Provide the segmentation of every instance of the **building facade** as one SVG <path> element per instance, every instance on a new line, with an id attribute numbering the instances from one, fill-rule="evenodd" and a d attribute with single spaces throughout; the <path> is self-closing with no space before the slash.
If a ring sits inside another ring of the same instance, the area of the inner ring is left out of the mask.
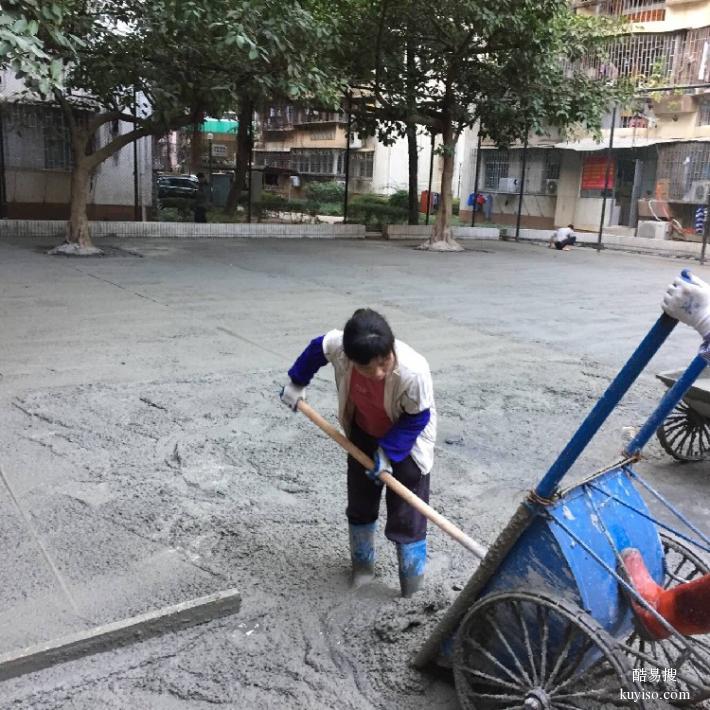
<path id="1" fill-rule="evenodd" d="M 31 103 L 22 97 L 23 84 L 14 78 L 13 71 L 0 72 L 0 200 L 3 216 L 10 218 L 64 219 L 69 217 L 71 167 L 73 162 L 69 132 L 62 112 L 59 108 L 40 102 Z M 152 162 L 151 139 L 145 138 L 137 142 L 135 153 L 132 144 L 123 148 L 98 166 L 91 181 L 88 208 L 89 219 L 136 219 L 136 206 L 142 216 L 152 202 Z M 132 125 L 117 121 L 102 126 L 99 140 L 104 143 L 130 130 Z"/>
<path id="2" fill-rule="evenodd" d="M 615 41 L 605 62 L 590 62 L 586 69 L 592 76 L 631 79 L 638 88 L 636 103 L 627 110 L 616 110 L 607 115 L 599 142 L 586 135 L 529 137 L 521 218 L 523 226 L 550 227 L 573 223 L 578 229 L 598 230 L 602 220 L 602 205 L 607 195 L 603 228 L 621 233 L 635 234 L 640 222 L 662 220 L 675 224 L 675 236 L 695 239 L 697 210 L 706 202 L 710 191 L 710 0 L 582 0 L 574 4 L 578 13 L 623 16 L 628 22 L 629 32 Z M 492 220 L 506 225 L 516 222 L 522 169 L 522 145 L 500 150 L 484 141 L 481 149 L 478 190 L 492 197 Z M 473 192 L 477 138 L 475 130 L 467 134 L 464 156 L 464 184 Z M 612 120 L 614 124 L 613 144 L 609 153 Z"/>
<path id="3" fill-rule="evenodd" d="M 254 152 L 254 166 L 264 170 L 264 188 L 291 197 L 302 197 L 305 186 L 312 181 L 333 181 L 344 183 L 347 139 L 347 116 L 345 112 L 322 110 L 288 104 L 270 106 L 263 115 L 257 116 L 257 130 Z M 353 131 L 349 138 L 350 156 L 348 188 L 351 193 L 371 193 L 389 195 L 400 190 L 408 190 L 408 152 L 406 139 L 398 139 L 391 145 L 385 145 L 372 136 L 364 137 Z M 420 192 L 428 188 L 431 148 L 430 139 L 421 134 L 418 138 L 418 188 Z M 438 191 L 441 177 L 441 160 L 435 155 L 433 168 L 432 191 Z"/>

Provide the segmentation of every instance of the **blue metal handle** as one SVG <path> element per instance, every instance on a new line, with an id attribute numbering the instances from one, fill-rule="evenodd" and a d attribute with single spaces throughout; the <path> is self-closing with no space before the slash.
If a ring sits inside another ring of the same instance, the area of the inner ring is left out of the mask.
<path id="1" fill-rule="evenodd" d="M 542 498 L 550 498 L 559 483 L 618 404 L 679 322 L 664 313 L 654 325 L 625 365 L 610 385 L 563 450 L 536 488 L 535 493 Z"/>
<path id="2" fill-rule="evenodd" d="M 625 449 L 624 454 L 630 456 L 638 454 L 662 423 L 678 404 L 689 389 L 707 366 L 707 361 L 701 356 L 697 356 L 691 363 L 684 373 L 667 393 L 641 429 Z"/>

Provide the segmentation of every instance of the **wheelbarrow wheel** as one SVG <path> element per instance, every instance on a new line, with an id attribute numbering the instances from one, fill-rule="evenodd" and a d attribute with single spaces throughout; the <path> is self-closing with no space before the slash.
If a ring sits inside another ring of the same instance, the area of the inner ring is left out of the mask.
<path id="1" fill-rule="evenodd" d="M 654 690 L 673 692 L 679 697 L 681 692 L 685 697 L 672 700 L 673 704 L 679 707 L 693 706 L 710 697 L 710 634 L 685 638 L 692 650 L 689 654 L 682 642 L 682 637 L 673 637 L 653 642 L 642 639 L 635 631 L 624 644 L 630 662 L 634 667 L 655 668 L 657 680 Z M 668 589 L 710 573 L 710 566 L 683 542 L 661 531 L 660 536 L 664 554 L 664 578 L 661 586 Z M 667 669 L 673 669 L 669 679 Z"/>
<path id="2" fill-rule="evenodd" d="M 680 402 L 657 430 L 657 436 L 664 450 L 675 459 L 682 462 L 695 462 L 704 460 L 710 456 L 710 420 L 697 412 L 684 402 Z"/>
<path id="3" fill-rule="evenodd" d="M 635 684 L 630 666 L 614 640 L 592 617 L 576 605 L 551 595 L 519 591 L 492 594 L 478 601 L 464 617 L 456 636 L 453 658 L 453 671 L 460 705 L 465 710 L 583 710 L 611 706 L 625 707 L 632 705 L 627 699 L 635 696 L 625 694 L 641 690 Z M 644 708 L 640 701 L 632 707 Z"/>

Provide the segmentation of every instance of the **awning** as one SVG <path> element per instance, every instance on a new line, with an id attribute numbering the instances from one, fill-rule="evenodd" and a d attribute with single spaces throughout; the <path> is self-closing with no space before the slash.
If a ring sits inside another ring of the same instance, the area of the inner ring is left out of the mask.
<path id="1" fill-rule="evenodd" d="M 710 137 L 690 138 L 647 138 L 635 136 L 615 136 L 612 146 L 613 150 L 620 149 L 637 149 L 659 144 L 704 142 L 710 142 Z M 591 152 L 607 150 L 609 144 L 607 139 L 601 142 L 598 142 L 591 138 L 586 138 L 580 141 L 566 142 L 558 143 L 554 145 L 555 149 L 570 150 L 582 152 Z"/>

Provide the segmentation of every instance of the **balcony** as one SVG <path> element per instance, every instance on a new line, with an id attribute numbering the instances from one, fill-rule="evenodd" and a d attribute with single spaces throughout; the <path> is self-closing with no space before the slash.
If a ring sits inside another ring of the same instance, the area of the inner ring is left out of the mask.
<path id="1" fill-rule="evenodd" d="M 582 9 L 593 10 L 598 14 L 622 17 L 630 22 L 639 23 L 664 21 L 666 13 L 666 0 L 578 0 L 572 4 L 574 9 Z"/>
<path id="2" fill-rule="evenodd" d="M 347 119 L 344 112 L 336 111 L 327 111 L 307 108 L 295 111 L 293 121 L 294 125 L 308 126 L 309 125 L 321 125 L 325 123 L 347 123 Z"/>
<path id="3" fill-rule="evenodd" d="M 290 118 L 280 117 L 268 117 L 262 121 L 262 131 L 271 132 L 285 132 L 293 130 L 294 126 Z"/>

